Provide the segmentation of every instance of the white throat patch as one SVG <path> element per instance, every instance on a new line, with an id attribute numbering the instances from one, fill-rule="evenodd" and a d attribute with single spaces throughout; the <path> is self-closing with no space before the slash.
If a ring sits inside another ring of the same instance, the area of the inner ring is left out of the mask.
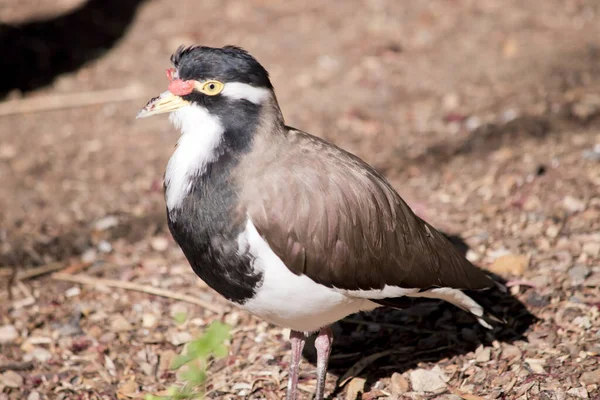
<path id="1" fill-rule="evenodd" d="M 166 199 L 167 209 L 172 210 L 178 208 L 190 189 L 193 177 L 203 172 L 208 164 L 217 158 L 216 149 L 222 139 L 224 128 L 219 118 L 209 113 L 206 108 L 193 105 L 188 105 L 171 113 L 169 118 L 172 124 L 181 131 L 181 136 L 178 141 L 177 148 L 168 163 L 165 175 Z"/>

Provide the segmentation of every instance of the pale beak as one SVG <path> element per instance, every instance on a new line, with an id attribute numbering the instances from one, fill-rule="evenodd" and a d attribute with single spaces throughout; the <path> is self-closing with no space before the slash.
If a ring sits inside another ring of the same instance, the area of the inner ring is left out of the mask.
<path id="1" fill-rule="evenodd" d="M 136 119 L 144 118 L 160 114 L 171 112 L 190 104 L 191 103 L 167 90 L 149 101 L 145 107 L 137 114 Z"/>

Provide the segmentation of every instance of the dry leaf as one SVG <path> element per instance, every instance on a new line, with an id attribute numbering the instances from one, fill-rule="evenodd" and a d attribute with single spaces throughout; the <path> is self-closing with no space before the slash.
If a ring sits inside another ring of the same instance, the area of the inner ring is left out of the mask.
<path id="1" fill-rule="evenodd" d="M 526 255 L 516 255 L 510 254 L 498 257 L 488 268 L 492 272 L 496 273 L 503 276 L 507 276 L 511 275 L 516 276 L 522 276 L 526 270 L 529 264 L 530 258 Z"/>
<path id="2" fill-rule="evenodd" d="M 345 400 L 356 400 L 360 394 L 364 391 L 364 387 L 367 379 L 356 377 L 349 382 L 346 392 Z"/>

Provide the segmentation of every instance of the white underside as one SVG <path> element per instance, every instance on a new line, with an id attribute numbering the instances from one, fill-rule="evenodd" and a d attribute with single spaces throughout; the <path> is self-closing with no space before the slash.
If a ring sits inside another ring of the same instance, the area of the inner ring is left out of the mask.
<path id="1" fill-rule="evenodd" d="M 306 276 L 299 276 L 292 273 L 272 250 L 267 243 L 260 235 L 252 222 L 248 220 L 246 230 L 241 233 L 238 241 L 241 251 L 248 249 L 255 258 L 254 263 L 254 268 L 263 274 L 263 281 L 254 298 L 247 301 L 243 306 L 248 311 L 274 324 L 295 330 L 311 332 L 328 325 L 350 314 L 363 310 L 371 310 L 378 305 L 364 298 L 346 296 L 342 292 L 318 284 Z"/>
<path id="2" fill-rule="evenodd" d="M 479 317 L 483 314 L 482 308 L 458 289 L 441 288 L 419 293 L 417 289 L 409 289 L 391 286 L 386 286 L 383 290 L 352 291 L 330 288 L 319 284 L 307 277 L 293 274 L 259 234 L 251 220 L 248 219 L 245 231 L 240 234 L 238 241 L 241 253 L 247 250 L 255 257 L 254 268 L 263 274 L 263 281 L 255 296 L 242 306 L 248 311 L 274 324 L 299 331 L 314 332 L 353 313 L 370 310 L 380 306 L 369 299 L 404 296 L 434 298 L 445 300 Z M 486 322 L 478 318 L 483 325 L 489 327 Z"/>

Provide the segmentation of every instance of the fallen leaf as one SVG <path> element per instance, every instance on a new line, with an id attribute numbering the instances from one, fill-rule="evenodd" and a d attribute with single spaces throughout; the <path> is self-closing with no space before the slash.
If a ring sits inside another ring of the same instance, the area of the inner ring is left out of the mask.
<path id="1" fill-rule="evenodd" d="M 349 383 L 346 392 L 345 400 L 356 400 L 360 394 L 364 391 L 364 388 L 366 381 L 364 378 L 354 377 Z"/>
<path id="2" fill-rule="evenodd" d="M 485 398 L 472 394 L 464 393 L 456 389 L 450 388 L 450 392 L 451 392 L 456 395 L 461 397 L 462 399 L 467 400 L 486 400 Z"/>
<path id="3" fill-rule="evenodd" d="M 399 373 L 395 372 L 391 377 L 391 391 L 394 396 L 398 396 L 405 393 L 409 391 L 410 386 L 408 381 Z"/>
<path id="4" fill-rule="evenodd" d="M 530 258 L 526 255 L 520 255 L 508 254 L 499 257 L 490 265 L 488 269 L 492 272 L 502 275 L 506 276 L 508 275 L 519 276 L 523 275 L 529 264 Z"/>

